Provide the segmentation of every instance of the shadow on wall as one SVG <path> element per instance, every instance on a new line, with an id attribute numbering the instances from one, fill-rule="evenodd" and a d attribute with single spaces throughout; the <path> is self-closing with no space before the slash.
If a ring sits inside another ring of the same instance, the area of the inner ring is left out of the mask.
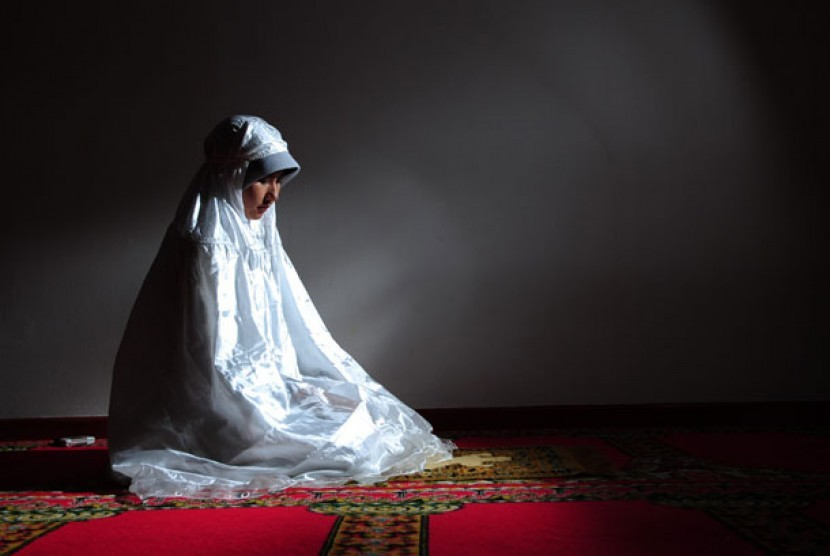
<path id="1" fill-rule="evenodd" d="M 776 133 L 788 107 L 770 105 L 757 69 L 730 35 L 719 14 L 688 2 L 655 15 L 622 8 L 585 9 L 553 7 L 513 20 L 505 41 L 485 58 L 476 51 L 457 48 L 412 95 L 391 96 L 363 123 L 365 141 L 334 158 L 342 176 L 321 179 L 352 183 L 325 200 L 341 215 L 330 215 L 332 227 L 351 230 L 312 249 L 335 268 L 313 273 L 310 285 L 333 330 L 377 378 L 419 406 L 488 405 L 508 401 L 527 404 L 786 399 L 827 394 L 827 382 L 820 373 L 814 300 L 820 284 L 813 268 L 816 246 L 808 225 L 812 206 L 785 185 L 795 178 L 784 136 Z"/>
<path id="2" fill-rule="evenodd" d="M 20 55 L 11 60 L 9 106 L 23 107 L 11 116 L 8 156 L 14 160 L 12 206 L 30 209 L 7 212 L 4 251 L 9 268 L 1 288 L 9 297 L 0 336 L 5 360 L 2 404 L 9 416 L 101 414 L 105 411 L 111 365 L 129 308 L 183 190 L 200 161 L 200 142 L 213 123 L 232 112 L 259 113 L 282 129 L 305 170 L 285 193 L 278 210 L 284 242 L 332 333 L 374 377 L 415 407 L 817 399 L 830 395 L 821 346 L 828 330 L 821 306 L 826 276 L 817 269 L 826 254 L 818 139 L 827 135 L 815 113 L 824 104 L 826 84 L 816 77 L 818 25 L 802 7 L 742 10 L 689 0 L 658 8 L 642 3 L 420 3 L 412 10 L 372 3 L 319 8 L 316 4 L 261 6 L 256 19 L 264 25 L 292 21 L 278 34 L 252 34 L 244 5 L 211 1 L 173 6 L 161 18 L 149 4 L 119 6 L 118 26 L 105 25 L 110 8 L 79 7 L 23 17 L 16 27 Z M 33 180 L 31 169 L 51 179 Z"/>

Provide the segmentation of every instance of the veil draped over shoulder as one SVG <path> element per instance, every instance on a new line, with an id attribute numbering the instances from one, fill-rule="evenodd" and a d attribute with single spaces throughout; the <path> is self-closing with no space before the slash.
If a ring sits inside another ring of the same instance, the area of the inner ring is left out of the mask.
<path id="1" fill-rule="evenodd" d="M 241 194 L 254 172 L 260 177 L 284 169 L 283 186 L 300 171 L 279 132 L 264 120 L 250 116 L 232 116 L 218 125 L 205 141 L 206 158 L 182 200 L 137 298 L 116 358 L 109 412 L 109 440 L 113 471 L 130 479 L 130 490 L 142 497 L 161 496 L 235 498 L 297 486 L 341 484 L 350 480 L 366 483 L 421 470 L 427 462 L 451 458 L 452 444 L 433 436 L 430 424 L 376 382 L 331 338 L 282 246 L 273 208 L 259 220 L 247 220 Z"/>

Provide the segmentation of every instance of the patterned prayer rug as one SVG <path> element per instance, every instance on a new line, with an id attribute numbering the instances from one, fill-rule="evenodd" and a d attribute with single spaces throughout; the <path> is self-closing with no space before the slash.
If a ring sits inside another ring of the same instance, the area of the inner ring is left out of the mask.
<path id="1" fill-rule="evenodd" d="M 290 489 L 277 493 L 226 500 L 149 499 L 142 503 L 135 496 L 118 490 L 0 491 L 0 554 L 178 554 L 186 554 L 256 553 L 277 553 L 364 554 L 431 554 L 551 553 L 551 542 L 563 553 L 666 554 L 829 554 L 830 550 L 830 440 L 827 430 L 767 431 L 663 429 L 530 431 L 523 435 L 454 436 L 459 448 L 453 461 L 415 475 L 396 477 L 377 485 Z M 0 463 L 5 452 L 43 449 L 42 442 L 0 444 Z"/>

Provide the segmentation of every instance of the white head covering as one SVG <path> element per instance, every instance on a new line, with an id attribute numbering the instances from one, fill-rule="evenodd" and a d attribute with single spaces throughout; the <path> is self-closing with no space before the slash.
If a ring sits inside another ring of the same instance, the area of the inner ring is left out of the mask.
<path id="1" fill-rule="evenodd" d="M 300 484 L 336 484 L 350 480 L 373 481 L 422 469 L 428 458 L 440 460 L 450 457 L 451 446 L 432 435 L 430 425 L 376 382 L 331 338 L 283 248 L 276 227 L 275 210 L 268 210 L 259 221 L 246 219 L 241 193 L 261 172 L 290 171 L 289 180 L 299 169 L 279 132 L 259 117 L 234 116 L 220 123 L 205 140 L 206 160 L 186 192 L 134 306 L 116 360 L 110 404 L 110 451 L 114 471 L 131 479 L 130 489 L 141 496 L 233 497 Z"/>
<path id="2" fill-rule="evenodd" d="M 262 220 L 255 223 L 246 220 L 242 198 L 242 191 L 257 179 L 282 170 L 288 171 L 281 181 L 283 187 L 298 174 L 300 166 L 288 151 L 288 146 L 277 129 L 262 119 L 254 116 L 231 116 L 218 124 L 207 137 L 204 143 L 205 160 L 179 206 L 175 222 L 179 232 L 197 241 L 228 240 L 234 232 L 242 238 L 246 238 L 250 227 L 257 228 L 260 221 L 265 229 L 275 229 L 275 211 L 271 210 L 265 213 Z M 235 214 L 226 210 L 228 206 L 235 209 Z"/>

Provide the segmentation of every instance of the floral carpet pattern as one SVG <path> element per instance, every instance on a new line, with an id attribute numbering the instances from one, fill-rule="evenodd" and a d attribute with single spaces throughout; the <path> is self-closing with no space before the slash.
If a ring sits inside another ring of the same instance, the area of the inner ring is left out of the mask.
<path id="1" fill-rule="evenodd" d="M 261 496 L 229 500 L 148 499 L 143 502 L 123 490 L 103 489 L 94 492 L 56 491 L 0 491 L 0 554 L 12 554 L 68 523 L 109 518 L 126 512 L 231 507 L 305 507 L 309 512 L 337 516 L 321 554 L 378 553 L 427 554 L 429 516 L 458 511 L 471 504 L 553 503 L 631 500 L 704 512 L 765 554 L 830 554 L 830 522 L 826 510 L 830 495 L 830 463 L 824 458 L 830 445 L 829 430 L 745 431 L 720 429 L 711 440 L 709 431 L 685 429 L 566 430 L 510 432 L 510 436 L 457 434 L 452 435 L 460 447 L 452 464 L 370 486 L 350 485 L 322 488 L 297 488 Z M 749 434 L 759 455 L 749 463 L 740 460 L 748 453 L 735 442 Z M 37 447 L 37 441 L 0 444 L 0 453 Z M 778 438 L 795 438 L 794 446 L 779 445 Z M 800 445 L 809 447 L 803 454 L 793 453 Z"/>

